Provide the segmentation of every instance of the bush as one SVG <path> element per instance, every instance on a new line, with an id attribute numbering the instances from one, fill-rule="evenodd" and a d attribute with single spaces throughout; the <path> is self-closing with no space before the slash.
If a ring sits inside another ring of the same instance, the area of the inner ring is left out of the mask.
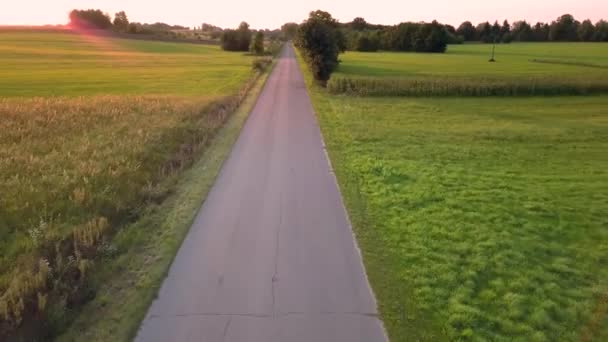
<path id="1" fill-rule="evenodd" d="M 331 74 L 337 67 L 339 62 L 338 57 L 339 53 L 344 51 L 345 45 L 344 38 L 338 28 L 338 22 L 329 13 L 318 10 L 310 13 L 309 18 L 299 26 L 296 38 L 296 46 L 302 50 L 304 58 L 309 65 L 315 79 L 324 83 L 328 80 Z"/>
<path id="2" fill-rule="evenodd" d="M 262 58 L 258 58 L 254 59 L 252 63 L 252 67 L 255 71 L 262 72 L 266 71 L 266 69 L 270 66 L 272 62 L 272 58 L 266 57 Z"/>

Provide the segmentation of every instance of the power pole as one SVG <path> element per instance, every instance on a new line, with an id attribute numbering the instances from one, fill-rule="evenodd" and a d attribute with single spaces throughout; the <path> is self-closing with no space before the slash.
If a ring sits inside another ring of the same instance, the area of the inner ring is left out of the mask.
<path id="1" fill-rule="evenodd" d="M 496 39 L 496 35 L 494 35 L 493 42 L 492 52 L 491 57 L 489 61 L 490 62 L 495 62 L 495 53 Z"/>

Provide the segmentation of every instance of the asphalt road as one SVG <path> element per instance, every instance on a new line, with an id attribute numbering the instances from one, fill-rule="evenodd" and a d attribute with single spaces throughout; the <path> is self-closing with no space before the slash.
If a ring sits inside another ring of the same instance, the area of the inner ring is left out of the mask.
<path id="1" fill-rule="evenodd" d="M 214 186 L 199 213 L 137 335 L 136 341 L 317 341 L 382 341 L 386 339 L 352 234 L 335 180 L 325 155 L 322 139 L 293 49 L 288 45 L 283 51 Z"/>

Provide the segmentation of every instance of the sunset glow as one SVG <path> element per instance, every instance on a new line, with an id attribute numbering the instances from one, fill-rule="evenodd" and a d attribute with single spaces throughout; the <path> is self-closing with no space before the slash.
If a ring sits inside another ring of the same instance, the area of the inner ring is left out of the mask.
<path id="1" fill-rule="evenodd" d="M 467 19 L 475 23 L 483 21 L 505 20 L 550 21 L 565 13 L 570 13 L 580 20 L 589 18 L 594 22 L 608 15 L 608 1 L 596 0 L 583 0 L 574 2 L 567 0 L 541 0 L 537 1 L 521 0 L 514 0 L 506 2 L 497 2 L 477 0 L 465 0 L 456 2 L 448 0 L 440 0 L 421 2 L 411 2 L 395 0 L 379 0 L 371 2 L 336 0 L 332 1 L 312 0 L 299 2 L 272 0 L 249 1 L 241 0 L 209 1 L 185 0 L 175 0 L 169 3 L 138 0 L 57 0 L 53 1 L 37 0 L 23 0 L 5 5 L 0 14 L 0 25 L 25 25 L 64 24 L 67 20 L 67 13 L 73 8 L 100 8 L 112 15 L 116 12 L 122 10 L 126 11 L 132 21 L 145 22 L 163 22 L 191 26 L 199 25 L 204 22 L 224 27 L 234 27 L 242 20 L 248 21 L 254 28 L 276 28 L 286 22 L 301 22 L 311 10 L 322 9 L 330 12 L 343 23 L 357 16 L 363 16 L 369 22 L 383 24 L 392 24 L 404 21 L 430 21 L 434 19 L 444 23 L 456 25 Z"/>

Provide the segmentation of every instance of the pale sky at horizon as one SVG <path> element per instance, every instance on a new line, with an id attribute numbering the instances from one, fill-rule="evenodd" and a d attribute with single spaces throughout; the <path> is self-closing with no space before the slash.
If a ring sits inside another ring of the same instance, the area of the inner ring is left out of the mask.
<path id="1" fill-rule="evenodd" d="M 574 15 L 578 20 L 591 19 L 594 23 L 601 19 L 608 19 L 608 0 L 512 0 L 499 2 L 487 0 L 433 0 L 429 1 L 379 0 L 372 1 L 318 0 L 287 1 L 283 0 L 173 0 L 169 2 L 154 2 L 150 0 L 18 0 L 4 6 L 0 12 L 0 25 L 26 25 L 63 24 L 67 22 L 67 13 L 73 8 L 82 9 L 93 8 L 102 10 L 113 16 L 116 11 L 124 10 L 131 21 L 146 22 L 152 23 L 158 21 L 186 26 L 198 26 L 204 22 L 223 27 L 236 27 L 242 20 L 246 21 L 254 28 L 277 28 L 286 22 L 302 22 L 311 10 L 321 9 L 329 12 L 341 22 L 347 22 L 358 16 L 364 17 L 368 22 L 379 24 L 394 24 L 405 21 L 431 21 L 435 19 L 443 23 L 456 26 L 467 19 L 476 24 L 483 21 L 506 20 L 512 21 L 524 19 L 533 23 L 540 21 L 546 22 L 554 20 L 559 16 L 566 13 Z"/>

